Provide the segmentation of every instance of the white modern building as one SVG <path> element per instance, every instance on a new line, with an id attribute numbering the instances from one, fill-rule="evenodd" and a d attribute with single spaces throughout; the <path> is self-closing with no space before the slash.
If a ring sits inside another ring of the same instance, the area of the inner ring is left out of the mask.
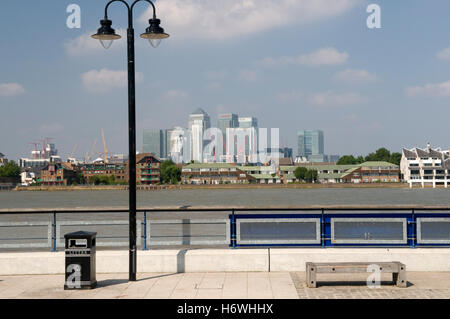
<path id="1" fill-rule="evenodd" d="M 189 115 L 189 130 L 191 134 L 191 148 L 190 152 L 191 154 L 191 159 L 199 163 L 203 163 L 203 151 L 209 141 L 204 140 L 204 134 L 206 130 L 210 128 L 210 117 L 203 109 L 199 108 Z"/>
<path id="2" fill-rule="evenodd" d="M 450 151 L 442 151 L 439 149 L 432 149 L 428 143 L 426 149 L 414 148 L 409 150 L 404 148 L 402 151 L 402 158 L 400 164 L 400 168 L 403 180 L 409 183 L 411 189 L 415 184 L 419 184 L 421 187 L 430 186 L 434 188 L 438 185 L 443 185 L 446 189 L 450 183 Z"/>
<path id="3" fill-rule="evenodd" d="M 168 131 L 169 137 L 168 153 L 168 157 L 173 161 L 178 164 L 183 163 L 189 163 L 191 159 L 191 153 L 190 149 L 191 135 L 189 130 L 180 127 L 176 127 Z"/>

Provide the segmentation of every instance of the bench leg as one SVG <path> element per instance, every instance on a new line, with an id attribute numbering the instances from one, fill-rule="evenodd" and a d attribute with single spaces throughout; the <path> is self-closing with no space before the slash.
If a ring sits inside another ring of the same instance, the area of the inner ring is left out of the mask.
<path id="1" fill-rule="evenodd" d="M 405 269 L 403 270 L 399 270 L 399 272 L 393 275 L 394 280 L 395 278 L 395 282 L 397 286 L 397 287 L 406 288 L 407 286 L 406 274 L 406 270 Z"/>
<path id="2" fill-rule="evenodd" d="M 306 279 L 307 287 L 311 288 L 315 288 L 317 287 L 316 276 L 316 270 L 314 266 L 308 265 L 307 264 L 306 275 Z"/>

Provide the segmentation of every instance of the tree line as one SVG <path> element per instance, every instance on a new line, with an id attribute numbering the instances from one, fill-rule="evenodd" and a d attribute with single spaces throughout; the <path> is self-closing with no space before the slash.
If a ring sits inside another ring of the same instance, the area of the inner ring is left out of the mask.
<path id="1" fill-rule="evenodd" d="M 18 165 L 14 162 L 13 161 L 9 161 L 9 162 L 2 166 L 0 166 L 0 177 L 19 177 L 20 175 L 20 169 Z"/>
<path id="2" fill-rule="evenodd" d="M 355 157 L 352 155 L 346 155 L 341 157 L 337 163 L 339 165 L 351 165 L 360 164 L 369 161 L 381 161 L 388 162 L 393 164 L 400 165 L 400 161 L 403 154 L 396 152 L 391 153 L 390 151 L 385 148 L 380 148 L 372 153 L 370 153 L 364 157 L 362 155 Z"/>

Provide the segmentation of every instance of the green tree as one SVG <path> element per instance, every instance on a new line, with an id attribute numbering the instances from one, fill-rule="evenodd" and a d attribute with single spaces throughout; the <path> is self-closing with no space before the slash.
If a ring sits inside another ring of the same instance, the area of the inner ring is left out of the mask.
<path id="1" fill-rule="evenodd" d="M 297 167 L 294 172 L 294 174 L 297 180 L 302 181 L 300 180 L 305 180 L 306 172 L 307 172 L 307 168 L 305 167 Z"/>
<path id="2" fill-rule="evenodd" d="M 364 162 L 365 161 L 364 157 L 360 155 L 360 157 L 359 155 L 356 159 L 357 164 L 360 164 Z"/>
<path id="3" fill-rule="evenodd" d="M 366 161 L 384 161 L 389 162 L 391 156 L 390 151 L 385 148 L 380 148 L 374 153 L 369 153 L 365 158 Z"/>
<path id="4" fill-rule="evenodd" d="M 305 180 L 309 183 L 316 182 L 318 178 L 318 174 L 317 170 L 307 170 L 307 171 L 305 175 Z"/>
<path id="5" fill-rule="evenodd" d="M 2 166 L 0 166 L 0 177 L 19 177 L 20 175 L 20 168 L 15 162 L 11 161 L 6 164 Z"/>
<path id="6" fill-rule="evenodd" d="M 337 163 L 337 165 L 353 165 L 358 163 L 359 158 L 360 159 L 358 156 L 358 160 L 352 155 L 345 155 L 341 157 Z"/>
<path id="7" fill-rule="evenodd" d="M 167 160 L 162 163 L 161 162 L 160 171 L 160 177 L 161 183 L 166 184 L 170 183 L 173 184 L 177 184 L 181 179 L 181 169 L 171 160 Z"/>
<path id="8" fill-rule="evenodd" d="M 401 157 L 402 159 L 402 154 L 397 152 L 393 152 L 390 157 L 390 158 L 389 162 L 397 165 L 400 165 Z"/>

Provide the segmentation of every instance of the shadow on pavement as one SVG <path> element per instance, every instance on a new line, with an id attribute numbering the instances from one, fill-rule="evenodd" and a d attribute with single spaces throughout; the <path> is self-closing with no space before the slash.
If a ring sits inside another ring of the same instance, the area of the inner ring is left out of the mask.
<path id="1" fill-rule="evenodd" d="M 365 281 L 317 281 L 317 287 L 327 286 L 334 287 L 339 286 L 343 287 L 348 286 L 357 287 L 355 286 L 364 287 L 368 287 L 367 282 Z M 393 281 L 381 281 L 380 284 L 382 286 L 391 286 L 397 288 L 397 287 Z M 414 285 L 414 284 L 408 281 L 407 283 L 407 287 L 415 286 Z"/>
<path id="2" fill-rule="evenodd" d="M 116 285 L 126 283 L 128 282 L 128 279 L 108 279 L 106 280 L 98 281 L 97 286 L 97 288 L 99 288 Z"/>
<path id="3" fill-rule="evenodd" d="M 170 274 L 166 274 L 160 275 L 144 278 L 139 279 L 136 281 L 143 281 L 153 279 L 164 277 L 176 275 L 178 273 L 172 273 Z"/>

